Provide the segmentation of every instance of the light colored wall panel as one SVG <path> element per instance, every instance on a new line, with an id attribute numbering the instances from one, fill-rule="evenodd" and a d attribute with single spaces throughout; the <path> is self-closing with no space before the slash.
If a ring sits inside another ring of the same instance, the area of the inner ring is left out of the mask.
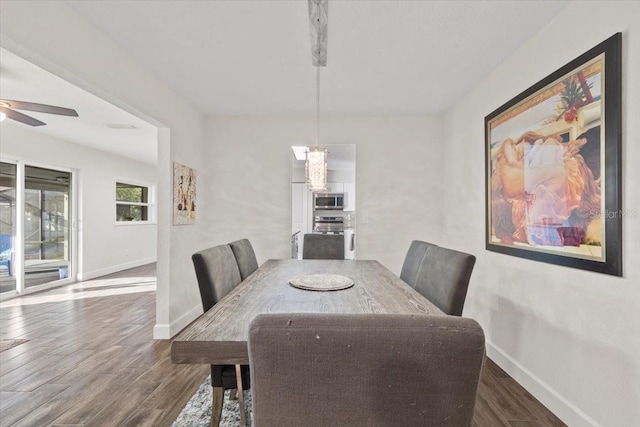
<path id="1" fill-rule="evenodd" d="M 478 257 L 463 315 L 477 319 L 483 327 L 490 345 L 489 354 L 502 364 L 505 369 L 570 425 L 632 426 L 640 424 L 640 329 L 640 214 L 623 220 L 624 277 L 620 278 L 521 259 L 484 250 L 485 219 L 484 210 L 484 117 L 511 98 L 616 32 L 623 32 L 623 205 L 627 212 L 640 212 L 640 170 L 635 166 L 640 160 L 640 124 L 636 118 L 640 115 L 640 82 L 635 76 L 640 75 L 640 2 L 573 2 L 446 114 L 444 154 L 443 158 L 445 189 L 443 196 L 444 240 L 451 246 L 474 253 Z"/>
<path id="2" fill-rule="evenodd" d="M 411 239 L 439 240 L 441 225 L 442 147 L 441 119 L 436 117 L 352 116 L 332 117 L 321 119 L 321 144 L 356 144 L 357 232 L 357 253 L 359 259 L 377 259 L 398 274 Z M 215 244 L 247 236 L 253 243 L 260 263 L 270 258 L 289 257 L 291 179 L 290 162 L 290 146 L 315 142 L 315 123 L 312 117 L 221 117 L 208 119 L 206 161 L 211 165 L 205 173 L 207 210 L 211 215 L 206 236 Z"/>

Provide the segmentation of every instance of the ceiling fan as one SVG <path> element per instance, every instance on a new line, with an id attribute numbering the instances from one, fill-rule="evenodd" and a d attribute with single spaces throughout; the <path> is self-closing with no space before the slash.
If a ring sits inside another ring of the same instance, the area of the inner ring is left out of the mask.
<path id="1" fill-rule="evenodd" d="M 51 114 L 78 117 L 78 114 L 75 110 L 56 106 L 22 101 L 8 100 L 0 99 L 0 120 L 6 117 L 31 126 L 41 126 L 46 124 L 46 123 L 14 110 L 23 110 Z"/>

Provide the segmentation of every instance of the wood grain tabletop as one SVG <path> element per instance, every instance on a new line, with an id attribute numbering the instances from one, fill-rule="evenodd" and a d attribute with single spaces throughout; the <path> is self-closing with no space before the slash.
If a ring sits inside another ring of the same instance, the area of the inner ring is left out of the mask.
<path id="1" fill-rule="evenodd" d="M 430 315 L 443 315 L 439 309 L 377 261 L 369 260 L 304 260 L 286 259 L 282 260 L 268 260 L 243 282 L 209 310 L 184 329 L 173 341 L 171 356 L 173 363 L 212 364 L 249 364 L 247 345 L 249 323 L 260 313 L 384 313 Z M 298 289 L 287 283 L 295 276 L 320 273 L 342 275 L 354 280 L 354 286 L 344 290 L 323 292 Z"/>

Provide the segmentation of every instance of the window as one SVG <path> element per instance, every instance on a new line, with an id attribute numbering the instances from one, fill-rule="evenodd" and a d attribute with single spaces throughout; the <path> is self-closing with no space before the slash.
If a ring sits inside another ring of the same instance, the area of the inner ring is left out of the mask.
<path id="1" fill-rule="evenodd" d="M 152 220 L 151 214 L 152 204 L 152 192 L 153 188 L 150 186 L 116 181 L 116 222 L 148 222 Z"/>

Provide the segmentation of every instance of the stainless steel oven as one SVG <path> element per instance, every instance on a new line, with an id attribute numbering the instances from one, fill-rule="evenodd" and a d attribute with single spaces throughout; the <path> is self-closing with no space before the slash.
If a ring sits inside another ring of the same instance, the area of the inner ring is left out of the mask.
<path id="1" fill-rule="evenodd" d="M 344 232 L 344 221 L 343 217 L 339 216 L 315 216 L 314 219 L 313 232 L 316 233 L 341 234 Z"/>
<path id="2" fill-rule="evenodd" d="M 314 210 L 344 210 L 344 205 L 345 197 L 344 193 L 314 193 Z"/>

